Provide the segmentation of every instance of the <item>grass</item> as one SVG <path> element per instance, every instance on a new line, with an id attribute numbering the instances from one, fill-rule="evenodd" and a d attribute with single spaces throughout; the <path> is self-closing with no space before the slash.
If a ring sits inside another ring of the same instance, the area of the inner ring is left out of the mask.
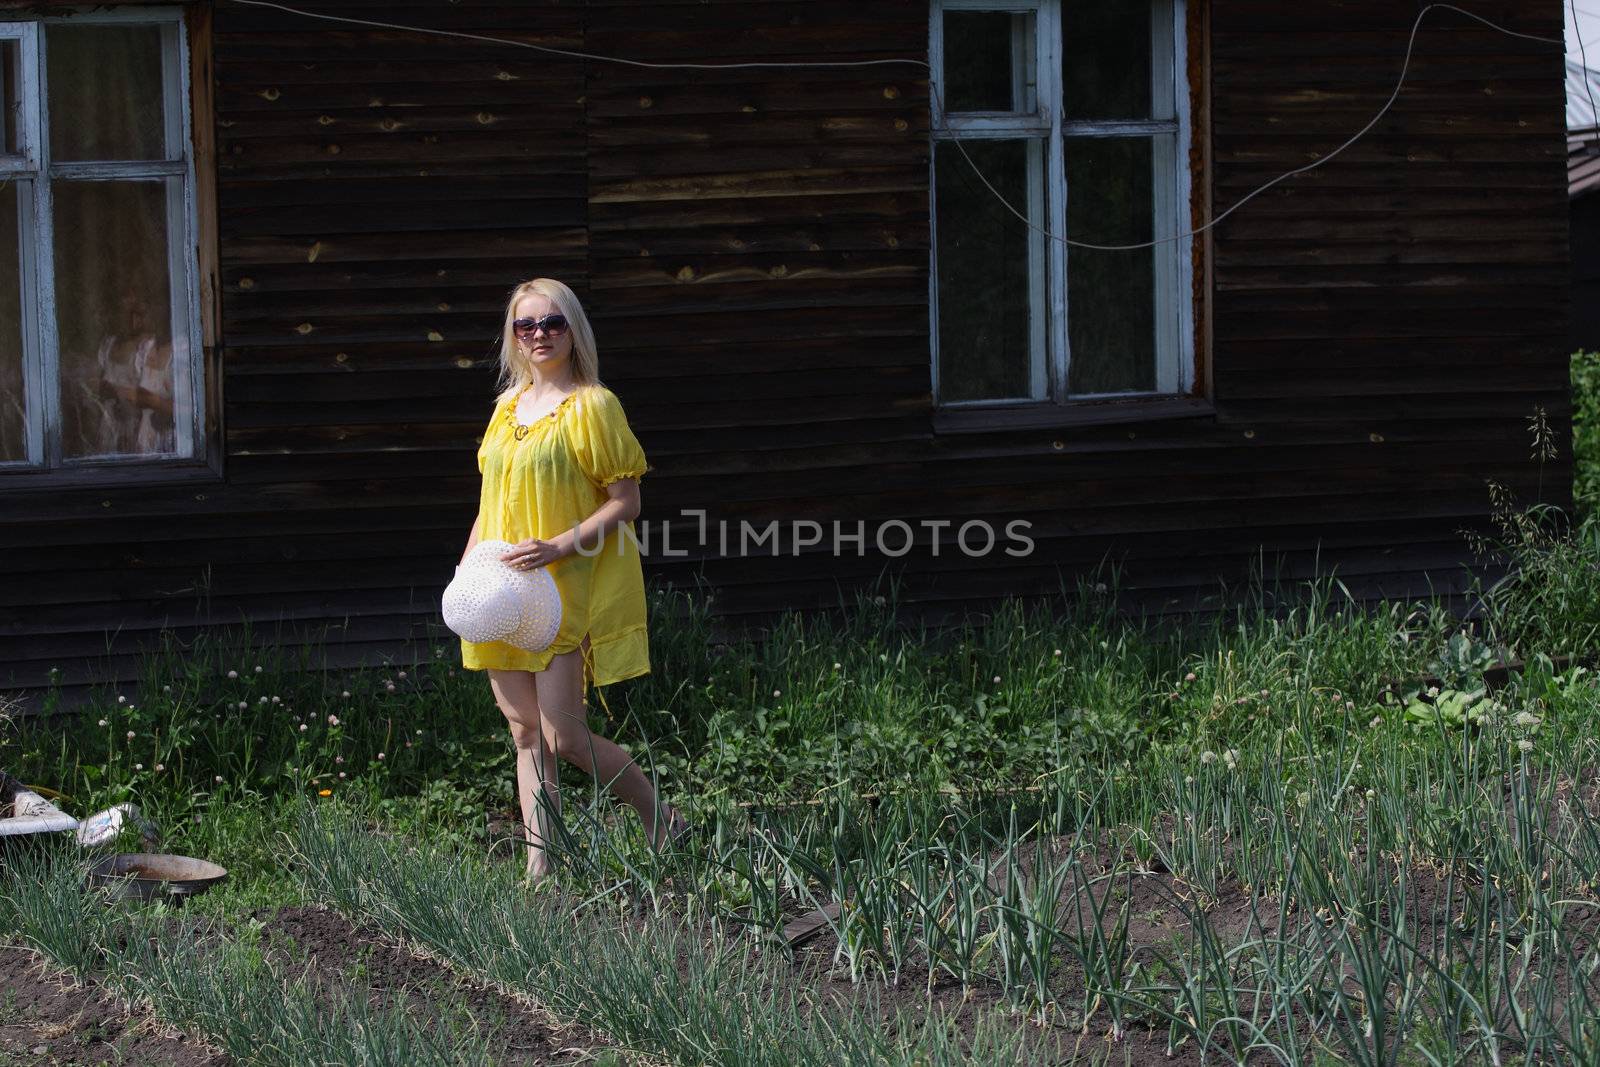
<path id="1" fill-rule="evenodd" d="M 510 809 L 511 748 L 482 678 L 456 670 L 446 642 L 429 664 L 323 675 L 245 639 L 163 650 L 134 685 L 72 719 L 4 726 L 8 765 L 62 791 L 77 812 L 134 799 L 163 830 L 165 847 L 222 861 L 234 877 L 189 910 L 212 934 L 186 938 L 168 913 L 91 907 L 67 865 L 8 864 L 0 876 L 0 941 L 25 943 L 73 973 L 102 976 L 130 1000 L 229 1049 L 268 1043 L 305 1062 L 476 1062 L 455 1025 L 417 1033 L 407 1018 L 372 1007 L 358 985 L 334 1003 L 305 1001 L 284 962 L 261 954 L 242 915 L 306 901 L 337 908 L 459 972 L 607 1035 L 625 1059 L 675 1063 L 924 1063 L 1119 1060 L 1136 1045 L 1153 1056 L 1201 1049 L 1208 1061 L 1360 1064 L 1591 1063 L 1600 1044 L 1600 796 L 1600 519 L 1495 499 L 1498 536 L 1475 547 L 1509 566 L 1467 622 L 1436 601 L 1359 605 L 1332 576 L 1291 590 L 1236 589 L 1227 610 L 1180 627 L 1119 616 L 1113 575 L 937 636 L 895 629 L 893 599 L 861 598 L 843 622 L 788 616 L 764 644 L 712 641 L 707 598 L 667 588 L 651 595 L 654 673 L 615 689 L 592 715 L 694 812 L 700 833 L 684 851 L 657 854 L 594 784 L 567 777 L 555 886 L 528 895 L 485 813 Z M 1600 362 L 1574 359 L 1577 499 L 1592 510 Z M 835 905 L 818 950 L 793 957 L 777 933 L 789 918 Z M 1505 657 L 1524 665 L 1493 691 L 1485 673 Z"/>

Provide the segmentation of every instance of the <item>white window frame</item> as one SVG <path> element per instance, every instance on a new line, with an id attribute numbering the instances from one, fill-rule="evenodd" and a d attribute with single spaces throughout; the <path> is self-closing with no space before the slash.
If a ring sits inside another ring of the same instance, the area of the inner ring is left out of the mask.
<path id="1" fill-rule="evenodd" d="M 1065 121 L 1061 105 L 1060 49 L 1062 4 L 1071 0 L 930 0 L 930 132 L 934 143 L 990 137 L 1035 138 L 1047 152 L 1044 189 L 1035 190 L 1034 170 L 1030 169 L 1029 204 L 1013 206 L 1026 211 L 1031 224 L 1029 273 L 1034 323 L 1029 396 L 948 401 L 940 396 L 937 194 L 934 152 L 929 159 L 930 237 L 929 303 L 932 388 L 935 409 L 946 411 L 993 409 L 1069 409 L 1074 403 L 1189 395 L 1195 384 L 1192 235 L 1155 246 L 1155 388 L 1148 391 L 1067 395 L 1070 352 L 1068 325 L 1067 263 L 1073 249 L 1043 233 L 1068 236 L 1065 172 L 1065 154 L 1074 138 L 1152 136 L 1154 240 L 1191 232 L 1191 128 L 1187 68 L 1186 0 L 1152 0 L 1152 120 Z M 1033 13 L 1035 85 L 1031 112 L 945 112 L 943 14 L 949 10 Z M 1107 244 L 1120 243 L 1116 235 L 1092 235 L 1079 238 Z M 1166 146 L 1172 146 L 1172 158 L 1162 161 Z"/>
<path id="2" fill-rule="evenodd" d="M 199 228 L 190 93 L 190 47 L 181 8 L 155 7 L 97 11 L 0 22 L 0 40 L 18 40 L 24 105 L 17 130 L 21 155 L 0 156 L 0 175 L 28 186 L 31 195 L 19 196 L 21 305 L 28 450 L 26 461 L 0 462 L 0 478 L 15 473 L 47 478 L 53 474 L 101 467 L 123 479 L 136 471 L 191 464 L 204 458 L 204 365 L 200 316 L 200 271 L 197 254 Z M 168 269 L 173 346 L 174 454 L 63 458 L 54 261 L 52 187 L 59 180 L 108 180 L 132 178 L 163 179 L 167 188 Z M 130 162 L 52 162 L 49 153 L 47 27 L 64 24 L 158 25 L 162 27 L 167 159 Z"/>

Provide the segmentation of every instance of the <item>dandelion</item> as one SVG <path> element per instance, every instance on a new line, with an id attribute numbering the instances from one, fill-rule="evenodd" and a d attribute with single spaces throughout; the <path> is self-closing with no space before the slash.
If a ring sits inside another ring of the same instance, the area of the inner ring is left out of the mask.
<path id="1" fill-rule="evenodd" d="M 1522 739 L 1517 742 L 1518 749 L 1524 754 L 1530 752 L 1534 749 L 1534 743 L 1528 739 Z"/>
<path id="2" fill-rule="evenodd" d="M 1202 765 L 1209 765 L 1217 761 L 1217 754 L 1209 750 L 1201 752 L 1200 761 Z"/>
<path id="3" fill-rule="evenodd" d="M 101 718 L 103 719 L 98 720 L 98 726 L 103 728 L 109 725 L 108 720 Z"/>
<path id="4" fill-rule="evenodd" d="M 1197 680 L 1197 675 L 1192 671 L 1187 673 L 1184 677 L 1184 682 L 1193 682 Z"/>
<path id="5" fill-rule="evenodd" d="M 237 670 L 232 670 L 230 669 L 227 673 L 227 677 L 231 680 L 238 678 L 238 674 Z"/>
<path id="6" fill-rule="evenodd" d="M 337 715 L 331 714 L 328 717 L 328 723 L 333 726 L 339 725 L 340 721 Z"/>
<path id="7" fill-rule="evenodd" d="M 318 791 L 318 796 L 323 797 L 331 797 L 332 793 L 331 789 L 323 789 Z"/>
<path id="8" fill-rule="evenodd" d="M 1514 723 L 1519 727 L 1527 728 L 1536 727 L 1541 721 L 1540 717 L 1528 711 L 1525 710 L 1518 713 L 1514 719 Z"/>
<path id="9" fill-rule="evenodd" d="M 129 741 L 135 739 L 136 735 L 135 731 L 130 730 L 126 732 L 126 737 Z"/>

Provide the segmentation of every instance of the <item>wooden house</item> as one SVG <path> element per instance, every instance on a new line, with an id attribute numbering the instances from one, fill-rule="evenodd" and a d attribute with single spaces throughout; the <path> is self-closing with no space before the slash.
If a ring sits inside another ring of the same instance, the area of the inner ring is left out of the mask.
<path id="1" fill-rule="evenodd" d="M 1469 6 L 1521 38 L 1443 8 L 1428 12 L 1393 108 L 1334 160 L 1273 185 L 1201 232 L 1264 183 L 1323 159 L 1372 119 L 1394 91 L 1420 5 L 1380 0 L 848 0 L 295 0 L 288 7 L 222 0 L 177 4 L 5 3 L 0 15 L 5 111 L 0 247 L 0 688 L 128 678 L 142 641 L 219 625 L 333 627 L 330 663 L 408 656 L 436 611 L 477 509 L 475 449 L 493 402 L 496 341 L 508 289 L 535 275 L 564 279 L 582 295 L 599 337 L 602 371 L 650 456 L 641 525 L 671 526 L 671 551 L 646 549 L 647 580 L 715 587 L 714 610 L 731 624 L 822 605 L 893 574 L 907 607 L 937 621 L 1005 595 L 1047 593 L 1113 559 L 1131 596 L 1155 610 L 1186 606 L 1257 565 L 1288 579 L 1334 570 L 1363 598 L 1463 589 L 1466 530 L 1486 528 L 1491 478 L 1529 499 L 1569 500 L 1570 457 L 1530 459 L 1529 419 L 1540 408 L 1566 440 L 1569 264 L 1561 46 L 1562 0 L 1489 0 Z M 780 525 L 779 544 L 725 552 L 714 533 Z"/>

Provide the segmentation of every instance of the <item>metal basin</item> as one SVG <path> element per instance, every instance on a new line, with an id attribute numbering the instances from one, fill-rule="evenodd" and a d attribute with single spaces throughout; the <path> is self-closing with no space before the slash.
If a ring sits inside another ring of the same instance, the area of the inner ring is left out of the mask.
<path id="1" fill-rule="evenodd" d="M 91 867 L 88 876 L 91 885 L 107 888 L 116 899 L 150 899 L 164 894 L 181 899 L 204 892 L 227 877 L 226 869 L 209 861 L 173 854 L 133 853 L 108 856 Z"/>

